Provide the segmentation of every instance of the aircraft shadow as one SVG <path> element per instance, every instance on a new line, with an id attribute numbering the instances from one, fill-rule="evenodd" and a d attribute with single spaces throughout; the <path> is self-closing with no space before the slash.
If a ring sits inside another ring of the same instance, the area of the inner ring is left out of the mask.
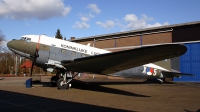
<path id="1" fill-rule="evenodd" d="M 92 81 L 87 82 L 87 81 L 88 80 L 84 81 L 73 79 L 73 83 L 74 82 L 82 83 L 80 82 L 85 83 L 83 82 L 88 83 L 90 83 L 96 85 L 119 85 L 134 84 L 160 84 L 160 82 L 158 81 L 142 81 L 136 82 L 132 81 L 128 81 L 124 80 L 126 81 L 120 80 L 115 80 L 117 81 L 113 80 L 115 81 L 111 80 L 106 80 L 98 81 L 100 80 L 96 81 L 94 81 L 90 82 Z M 166 82 L 163 84 L 177 84 L 174 82 Z"/>
<path id="2" fill-rule="evenodd" d="M 129 92 L 122 90 L 111 88 L 103 86 L 101 85 L 106 85 L 110 84 L 108 85 L 115 84 L 133 84 L 133 82 L 108 82 L 110 81 L 106 82 L 90 82 L 78 80 L 74 79 L 71 83 L 72 83 L 72 88 L 74 88 L 82 90 L 95 91 L 99 92 L 110 93 L 115 94 L 128 96 L 141 97 L 149 97 L 151 96 L 137 94 Z M 36 84 L 42 84 L 44 88 L 45 87 L 56 87 L 55 85 L 51 85 L 51 83 L 45 82 L 42 82 L 38 83 L 33 83 L 33 87 Z"/>
<path id="3" fill-rule="evenodd" d="M 192 111 L 185 109 L 183 110 L 186 112 L 200 112 L 200 109 L 199 109 L 196 111 Z"/>
<path id="4" fill-rule="evenodd" d="M 3 112 L 23 111 L 34 112 L 44 112 L 49 111 L 47 112 L 64 111 L 86 111 L 105 112 L 109 112 L 114 111 L 119 112 L 123 111 L 126 112 L 130 112 L 126 110 L 112 108 L 106 107 L 98 106 L 87 104 L 80 103 L 76 102 L 66 101 L 49 98 L 42 97 L 25 94 L 13 92 L 2 90 L 0 90 L 0 111 Z"/>
<path id="5" fill-rule="evenodd" d="M 112 84 L 117 84 L 113 82 L 83 82 L 79 80 L 74 80 L 72 84 L 73 88 L 84 90 L 94 91 L 101 92 L 116 94 L 129 96 L 140 97 L 149 97 L 151 96 L 137 94 L 121 90 L 107 87 L 101 85 Z M 117 83 L 120 84 L 125 84 L 123 83 Z"/>

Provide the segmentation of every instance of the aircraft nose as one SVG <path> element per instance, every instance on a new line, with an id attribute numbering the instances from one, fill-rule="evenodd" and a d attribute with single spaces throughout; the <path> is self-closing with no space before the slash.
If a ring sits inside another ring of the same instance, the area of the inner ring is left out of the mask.
<path id="1" fill-rule="evenodd" d="M 35 48 L 36 44 L 22 40 L 12 40 L 8 42 L 7 45 L 8 48 L 15 53 L 20 54 L 24 54 L 22 55 L 26 54 L 28 56 L 36 54 L 35 53 Z"/>
<path id="2" fill-rule="evenodd" d="M 8 49 L 9 48 L 12 48 L 13 44 L 13 41 L 9 41 L 7 44 Z"/>
<path id="3" fill-rule="evenodd" d="M 12 40 L 7 43 L 7 46 L 11 51 L 15 52 L 16 51 L 24 52 L 24 50 L 27 50 L 25 49 L 29 47 L 25 46 L 24 47 L 24 42 L 20 40 Z"/>

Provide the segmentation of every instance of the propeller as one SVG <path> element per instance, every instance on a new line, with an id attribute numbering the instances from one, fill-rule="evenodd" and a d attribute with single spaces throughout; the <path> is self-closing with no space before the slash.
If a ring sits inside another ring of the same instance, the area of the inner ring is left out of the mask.
<path id="1" fill-rule="evenodd" d="M 33 62 L 32 63 L 30 76 L 32 77 L 32 74 L 33 70 L 37 57 L 39 57 L 38 53 L 39 49 L 39 47 L 40 35 L 38 41 L 38 42 L 36 46 L 35 52 L 33 58 Z"/>
<path id="2" fill-rule="evenodd" d="M 36 49 L 35 51 L 35 55 L 34 53 L 32 64 L 31 69 L 31 73 L 30 74 L 32 78 L 32 74 L 35 63 L 38 56 L 38 49 Z"/>

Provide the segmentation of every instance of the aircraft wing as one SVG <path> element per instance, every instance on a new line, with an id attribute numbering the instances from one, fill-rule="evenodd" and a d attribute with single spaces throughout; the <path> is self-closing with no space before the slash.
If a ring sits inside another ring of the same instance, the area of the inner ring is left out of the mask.
<path id="1" fill-rule="evenodd" d="M 120 71 L 128 69 L 150 63 L 162 60 L 180 56 L 184 54 L 187 50 L 188 49 L 184 46 L 179 44 L 163 44 L 165 45 L 160 45 L 144 47 L 128 50 L 118 52 L 114 52 L 110 53 L 91 56 L 80 58 L 75 59 L 70 61 L 68 60 L 64 60 L 61 62 L 63 66 L 64 66 L 68 69 L 78 72 L 88 72 L 100 74 L 111 74 Z"/>

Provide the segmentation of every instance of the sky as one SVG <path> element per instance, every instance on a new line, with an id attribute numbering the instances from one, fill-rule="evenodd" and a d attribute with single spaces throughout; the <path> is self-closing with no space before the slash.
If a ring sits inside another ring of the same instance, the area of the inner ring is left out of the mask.
<path id="1" fill-rule="evenodd" d="M 0 29 L 6 37 L 7 42 L 12 39 L 19 39 L 23 35 L 40 35 L 44 34 L 51 37 L 55 36 L 57 29 L 60 29 L 61 33 L 66 39 L 70 39 L 70 37 L 80 38 L 99 35 L 107 34 L 146 28 L 167 25 L 179 24 L 183 23 L 190 22 L 200 21 L 200 0 L 0 0 Z"/>

